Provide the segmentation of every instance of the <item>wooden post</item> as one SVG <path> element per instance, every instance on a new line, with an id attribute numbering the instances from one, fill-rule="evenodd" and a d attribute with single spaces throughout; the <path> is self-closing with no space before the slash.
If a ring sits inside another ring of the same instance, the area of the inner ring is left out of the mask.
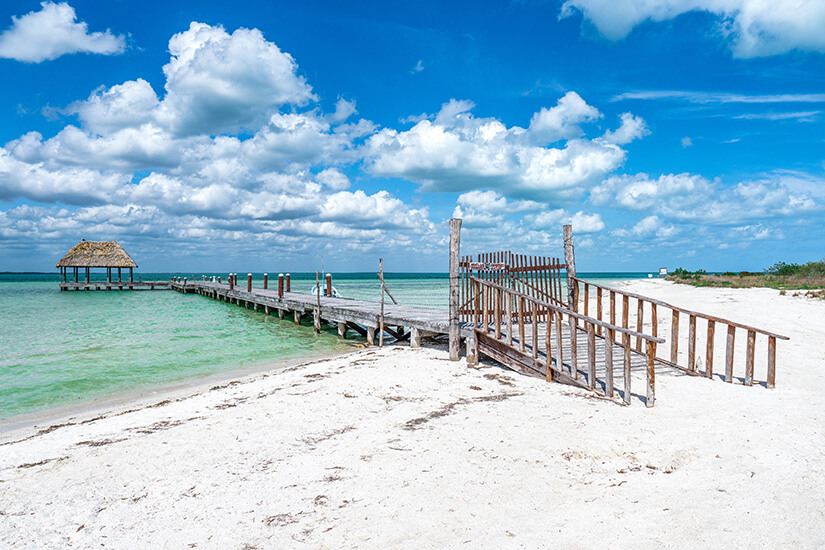
<path id="1" fill-rule="evenodd" d="M 90 282 L 90 269 L 91 268 L 87 267 L 85 269 L 85 282 L 88 283 Z"/>
<path id="2" fill-rule="evenodd" d="M 576 277 L 576 271 L 574 249 L 572 230 L 572 225 L 568 224 L 563 226 L 563 233 L 565 257 L 567 280 L 568 306 L 574 311 L 578 311 L 577 304 L 574 277 Z"/>
<path id="3" fill-rule="evenodd" d="M 122 268 L 120 267 L 118 267 L 118 281 L 119 283 L 122 282 Z"/>
<path id="4" fill-rule="evenodd" d="M 380 297 L 379 333 L 379 347 L 383 347 L 384 341 L 384 297 L 385 285 L 383 277 L 383 259 L 379 257 L 379 276 L 381 284 Z"/>
<path id="5" fill-rule="evenodd" d="M 250 273 L 248 273 L 247 282 L 247 292 L 251 292 L 252 288 L 252 274 Z"/>
<path id="6" fill-rule="evenodd" d="M 587 337 L 587 344 L 588 364 L 589 370 L 588 374 L 589 382 L 589 386 L 591 390 L 595 390 L 596 384 L 596 357 L 595 334 L 593 323 L 588 322 L 586 323 Z"/>
<path id="7" fill-rule="evenodd" d="M 327 273 L 325 278 L 326 282 L 325 296 L 330 297 L 333 295 L 332 291 L 331 274 Z"/>
<path id="8" fill-rule="evenodd" d="M 734 355 L 735 333 L 735 326 L 731 325 L 728 325 L 727 337 L 726 356 L 725 377 L 725 381 L 729 383 L 733 383 L 733 363 Z"/>
<path id="9" fill-rule="evenodd" d="M 752 330 L 748 330 L 747 337 L 746 358 L 745 381 L 745 385 L 749 386 L 753 386 L 754 368 L 754 360 L 756 336 L 756 332 Z"/>
<path id="10" fill-rule="evenodd" d="M 346 335 L 347 327 L 346 322 L 339 322 L 338 321 L 337 326 L 338 337 L 342 339 L 346 339 Z"/>
<path id="11" fill-rule="evenodd" d="M 646 355 L 647 373 L 647 392 L 646 407 L 652 407 L 655 403 L 655 365 L 656 343 L 651 341 L 647 341 L 647 351 Z"/>
<path id="12" fill-rule="evenodd" d="M 264 273 L 263 280 L 263 289 L 266 290 L 268 289 L 268 274 L 266 273 Z"/>
<path id="13" fill-rule="evenodd" d="M 294 324 L 296 325 L 300 325 L 302 314 L 303 313 L 297 310 L 296 310 L 293 312 L 293 316 Z"/>
<path id="14" fill-rule="evenodd" d="M 695 372 L 696 368 L 695 358 L 696 338 L 696 315 L 689 315 L 688 345 L 688 368 L 690 372 Z"/>
<path id="15" fill-rule="evenodd" d="M 229 286 L 229 290 L 233 290 L 234 288 L 234 283 L 233 278 L 231 272 L 228 277 Z"/>
<path id="16" fill-rule="evenodd" d="M 768 336 L 768 354 L 767 377 L 767 388 L 771 389 L 775 388 L 775 375 L 776 353 L 776 337 L 772 336 Z"/>
<path id="17" fill-rule="evenodd" d="M 366 336 L 367 344 L 371 346 L 374 345 L 375 333 L 375 329 L 374 327 L 368 326 L 366 330 L 367 331 Z"/>
<path id="18" fill-rule="evenodd" d="M 604 340 L 605 350 L 605 393 L 607 397 L 613 397 L 614 393 L 613 366 L 613 348 L 615 337 L 615 329 L 609 328 L 606 331 L 606 339 Z"/>
<path id="19" fill-rule="evenodd" d="M 677 364 L 678 356 L 679 332 L 679 311 L 674 309 L 672 312 L 671 335 L 670 333 L 671 340 L 670 359 L 672 364 Z"/>
<path id="20" fill-rule="evenodd" d="M 712 378 L 713 374 L 714 339 L 715 335 L 715 322 L 712 320 L 708 320 L 706 351 L 706 378 Z"/>
<path id="21" fill-rule="evenodd" d="M 316 333 L 320 333 L 321 329 L 320 307 L 321 287 L 320 289 L 319 273 L 320 272 L 316 271 L 316 287 L 318 292 L 316 294 L 316 309 L 314 317 L 314 326 Z"/>
<path id="22" fill-rule="evenodd" d="M 449 253 L 449 359 L 456 362 L 459 358 L 460 331 L 459 322 L 459 312 L 460 290 L 459 286 L 460 240 L 460 231 L 462 223 L 462 219 L 452 218 L 449 223 L 450 230 Z"/>
<path id="23" fill-rule="evenodd" d="M 470 335 L 465 339 L 466 353 L 466 357 L 467 365 L 477 365 L 479 361 L 478 352 L 476 331 L 473 329 Z"/>
<path id="24" fill-rule="evenodd" d="M 630 336 L 626 333 L 622 333 L 623 363 L 623 384 L 624 382 L 623 400 L 626 404 L 630 405 L 631 393 L 631 364 Z"/>
<path id="25" fill-rule="evenodd" d="M 279 299 L 283 299 L 284 289 L 284 275 L 279 273 L 278 278 L 278 295 Z"/>
<path id="26" fill-rule="evenodd" d="M 419 329 L 415 327 L 410 327 L 410 347 L 414 349 L 421 347 L 421 333 Z"/>
<path id="27" fill-rule="evenodd" d="M 285 292 L 290 292 L 290 275 L 288 272 L 285 277 Z"/>

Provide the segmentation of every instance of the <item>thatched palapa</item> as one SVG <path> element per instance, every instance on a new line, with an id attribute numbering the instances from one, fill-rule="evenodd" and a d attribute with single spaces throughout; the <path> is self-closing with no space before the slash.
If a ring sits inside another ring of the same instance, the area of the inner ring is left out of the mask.
<path id="1" fill-rule="evenodd" d="M 83 240 L 69 250 L 67 254 L 54 267 L 83 267 L 134 268 L 138 266 L 120 244 L 115 241 L 87 241 Z"/>

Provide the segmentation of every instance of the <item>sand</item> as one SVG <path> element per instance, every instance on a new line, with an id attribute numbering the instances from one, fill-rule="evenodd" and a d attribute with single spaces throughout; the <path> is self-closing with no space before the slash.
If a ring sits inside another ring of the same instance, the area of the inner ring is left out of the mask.
<path id="1" fill-rule="evenodd" d="M 698 289 L 655 280 L 630 282 L 626 289 L 791 335 L 791 342 L 779 342 L 776 390 L 684 376 L 659 377 L 656 407 L 620 406 L 575 388 L 519 375 L 487 362 L 469 369 L 464 362 L 449 362 L 444 348 L 371 347 L 342 357 L 251 375 L 141 403 L 93 411 L 0 434 L 0 546 L 15 548 L 381 548 L 693 547 L 727 548 L 776 547 L 812 548 L 825 546 L 825 349 L 822 345 L 825 302 L 759 289 L 744 290 Z"/>

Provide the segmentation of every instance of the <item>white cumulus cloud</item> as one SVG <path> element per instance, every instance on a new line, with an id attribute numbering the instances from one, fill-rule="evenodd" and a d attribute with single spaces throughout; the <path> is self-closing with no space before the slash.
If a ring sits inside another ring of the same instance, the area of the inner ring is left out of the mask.
<path id="1" fill-rule="evenodd" d="M 646 21 L 661 22 L 692 11 L 708 12 L 718 17 L 717 31 L 730 40 L 733 53 L 736 57 L 747 58 L 781 54 L 794 50 L 825 52 L 825 3 L 818 0 L 797 0 L 790 2 L 778 2 L 767 0 L 566 0 L 561 9 L 560 17 L 567 17 L 580 11 L 584 18 L 595 26 L 602 35 L 612 40 L 618 40 L 628 35 L 634 27 Z"/>
<path id="2" fill-rule="evenodd" d="M 78 21 L 75 11 L 68 3 L 55 3 L 46 1 L 41 3 L 41 11 L 33 11 L 21 16 L 12 16 L 13 25 L 0 35 L 0 57 L 31 63 L 37 63 L 58 58 L 63 55 L 77 53 L 90 53 L 110 55 L 123 53 L 125 46 L 124 36 L 112 34 L 109 30 L 89 33 L 86 22 Z"/>

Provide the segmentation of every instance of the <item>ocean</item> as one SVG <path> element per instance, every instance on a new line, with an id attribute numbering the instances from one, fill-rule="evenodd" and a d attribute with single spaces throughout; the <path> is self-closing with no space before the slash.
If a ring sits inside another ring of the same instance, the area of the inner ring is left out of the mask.
<path id="1" fill-rule="evenodd" d="M 169 290 L 59 292 L 57 274 L 0 274 L 0 422 L 18 416 L 138 392 L 294 360 L 344 352 L 361 341 L 349 335 L 345 342 L 337 338 L 335 327 L 326 327 L 319 335 L 309 326 L 295 326 L 292 322 L 195 295 L 183 295 Z M 448 279 L 445 273 L 385 273 L 386 284 L 399 303 L 447 309 Z M 333 285 L 343 297 L 379 301 L 380 284 L 375 273 L 333 274 Z M 583 273 L 579 276 L 609 285 L 617 281 L 648 277 L 646 273 Z M 134 280 L 168 280 L 174 275 L 198 280 L 202 275 L 227 277 L 227 273 L 137 273 Z M 292 291 L 308 293 L 315 284 L 315 273 L 291 274 Z M 261 283 L 263 274 L 253 274 L 256 287 Z M 103 274 L 93 272 L 91 280 L 104 280 Z"/>

